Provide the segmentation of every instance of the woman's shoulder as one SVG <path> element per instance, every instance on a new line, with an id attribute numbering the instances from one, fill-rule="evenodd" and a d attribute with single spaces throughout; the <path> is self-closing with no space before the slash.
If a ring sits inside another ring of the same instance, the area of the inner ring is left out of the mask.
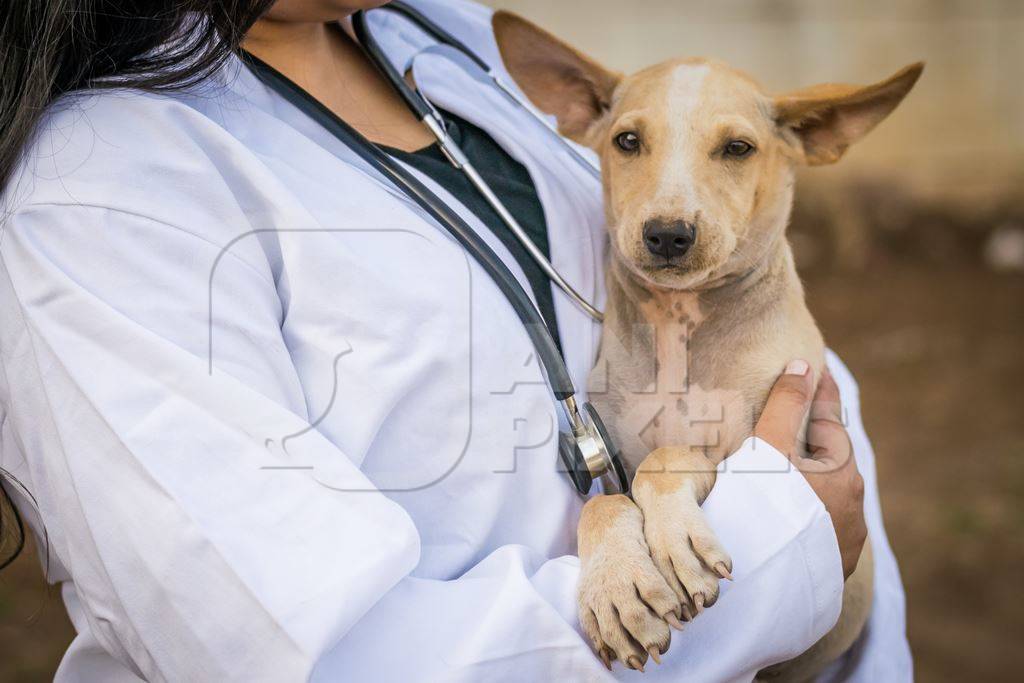
<path id="1" fill-rule="evenodd" d="M 247 208 L 267 177 L 261 163 L 216 112 L 238 104 L 228 96 L 218 98 L 210 88 L 200 92 L 151 93 L 125 89 L 82 92 L 59 99 L 46 112 L 0 200 L 0 248 L 18 241 L 1 239 L 16 233 L 65 262 L 90 261 L 89 255 L 113 250 L 129 254 L 147 250 L 180 256 L 182 249 L 196 258 L 209 256 L 215 263 L 224 252 L 267 274 L 269 238 L 240 239 L 255 233 Z M 25 253 L 12 248 L 0 256 L 3 260 L 25 258 Z M 84 269 L 110 263 L 98 258 Z"/>
<path id="2" fill-rule="evenodd" d="M 238 129 L 250 115 L 235 93 L 221 84 L 209 83 L 201 91 L 187 90 L 170 93 L 153 93 L 124 89 L 82 92 L 60 99 L 46 111 L 0 199 L 0 234 L 17 229 L 37 231 L 95 231 L 98 220 L 106 229 L 106 239 L 128 238 L 127 233 L 141 225 L 151 229 L 152 238 L 173 241 L 183 234 L 224 249 L 253 231 L 252 218 L 244 208 L 264 192 L 267 176 L 262 161 L 238 139 Z M 237 255 L 253 263 L 264 263 L 259 240 L 247 240 L 233 248 Z M 231 109 L 236 112 L 230 123 L 221 112 Z"/>
<path id="3" fill-rule="evenodd" d="M 144 225 L 159 229 L 155 234 L 171 240 L 184 233 L 223 249 L 254 230 L 253 217 L 246 210 L 272 185 L 263 160 L 239 138 L 254 134 L 246 128 L 256 115 L 249 93 L 237 80 L 215 76 L 198 87 L 160 94 L 126 89 L 81 92 L 59 99 L 44 113 L 16 171 L 0 196 L 0 233 L 15 229 L 54 230 L 60 225 L 89 230 L 101 216 L 111 240 L 132 226 Z M 254 239 L 235 247 L 255 263 L 265 260 Z M 32 220 L 19 220 L 31 212 Z"/>
<path id="4" fill-rule="evenodd" d="M 170 195 L 186 186 L 197 187 L 204 175 L 217 173 L 212 150 L 231 144 L 231 135 L 192 102 L 196 95 L 189 93 L 155 93 L 126 89 L 108 89 L 74 93 L 60 98 L 49 107 L 40 120 L 3 194 L 3 214 L 11 214 L 28 205 L 85 205 L 115 208 L 126 203 L 129 210 L 140 198 L 151 199 L 155 193 L 165 191 Z"/>

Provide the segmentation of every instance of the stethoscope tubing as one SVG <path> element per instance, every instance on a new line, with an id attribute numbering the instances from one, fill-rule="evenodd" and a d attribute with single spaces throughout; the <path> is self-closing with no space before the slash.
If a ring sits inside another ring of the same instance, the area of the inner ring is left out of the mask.
<path id="1" fill-rule="evenodd" d="M 504 80 L 500 78 L 491 66 L 473 50 L 413 7 L 399 0 L 394 0 L 388 4 L 377 9 L 391 11 L 406 17 L 440 43 L 454 48 L 475 63 L 492 81 L 497 88 L 515 105 L 525 110 L 553 134 L 556 139 L 564 143 L 557 129 L 547 120 L 535 113 Z M 365 13 L 361 12 L 353 21 L 353 27 L 360 42 L 369 46 L 372 51 L 371 57 L 377 64 L 390 64 L 369 31 L 365 21 Z M 413 112 L 421 118 L 430 111 L 428 107 L 424 106 L 425 98 L 417 97 L 403 81 L 399 93 Z M 600 179 L 600 167 L 569 145 L 564 146 L 573 155 L 576 161 L 589 170 L 595 179 Z"/>
<path id="2" fill-rule="evenodd" d="M 602 323 L 604 315 L 570 284 L 564 278 L 530 238 L 514 216 L 493 192 L 448 134 L 438 113 L 425 96 L 410 86 L 390 62 L 369 29 L 366 11 L 353 14 L 352 24 L 356 37 L 366 54 L 399 94 L 412 113 L 429 128 L 453 166 L 462 171 L 494 210 L 550 280 L 593 319 Z M 463 43 L 413 8 L 396 0 L 381 8 L 404 15 L 440 43 L 456 49 L 476 64 L 489 76 L 499 92 L 529 113 L 557 137 L 557 132 L 550 124 L 534 114 L 495 74 L 491 67 Z M 559 138 L 556 138 L 593 172 L 594 166 Z"/>

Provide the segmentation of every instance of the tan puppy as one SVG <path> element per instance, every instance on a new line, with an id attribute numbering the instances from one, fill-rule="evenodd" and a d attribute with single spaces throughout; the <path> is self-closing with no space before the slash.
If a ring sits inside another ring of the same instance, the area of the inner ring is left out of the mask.
<path id="1" fill-rule="evenodd" d="M 831 163 L 893 110 L 915 83 L 924 67 L 917 63 L 872 86 L 822 85 L 779 96 L 768 95 L 748 76 L 714 60 L 692 59 L 664 62 L 627 77 L 607 70 L 524 19 L 499 11 L 492 20 L 503 59 L 514 79 L 540 109 L 556 116 L 562 134 L 593 149 L 600 157 L 611 251 L 608 272 L 608 303 L 599 362 L 591 381 L 591 396 L 616 439 L 633 478 L 633 497 L 597 496 L 585 505 L 578 531 L 582 569 L 579 592 L 580 622 L 607 666 L 613 657 L 636 669 L 669 646 L 669 622 L 692 618 L 717 600 L 719 579 L 729 577 L 732 562 L 705 521 L 700 506 L 715 483 L 715 466 L 749 436 L 774 381 L 791 358 L 806 358 L 818 378 L 824 366 L 823 340 L 805 304 L 785 231 L 792 205 L 795 167 Z M 835 630 L 801 657 L 770 672 L 790 680 L 808 680 L 849 647 L 861 631 L 870 607 L 872 569 L 869 544 L 845 590 L 843 614 Z"/>

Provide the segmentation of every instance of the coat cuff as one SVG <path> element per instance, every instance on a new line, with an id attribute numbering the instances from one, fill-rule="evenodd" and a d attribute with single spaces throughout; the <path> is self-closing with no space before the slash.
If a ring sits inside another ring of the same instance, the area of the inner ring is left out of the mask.
<path id="1" fill-rule="evenodd" d="M 756 500 L 762 514 L 748 516 L 749 523 L 756 527 L 765 526 L 755 535 L 776 539 L 771 544 L 780 553 L 788 546 L 791 552 L 799 553 L 807 575 L 808 602 L 813 611 L 808 637 L 813 641 L 828 632 L 838 620 L 841 611 L 844 579 L 837 537 L 831 518 L 822 502 L 803 476 L 781 452 L 763 440 L 751 436 L 720 465 L 717 482 L 705 506 L 724 503 L 723 497 L 733 500 L 742 497 L 749 501 Z"/>

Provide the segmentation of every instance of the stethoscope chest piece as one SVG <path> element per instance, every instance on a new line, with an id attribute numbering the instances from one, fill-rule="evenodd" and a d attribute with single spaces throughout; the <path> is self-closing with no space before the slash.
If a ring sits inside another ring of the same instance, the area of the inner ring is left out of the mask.
<path id="1" fill-rule="evenodd" d="M 571 432 L 560 432 L 559 452 L 564 466 L 578 493 L 584 497 L 590 492 L 594 479 L 601 478 L 605 494 L 629 494 L 629 482 L 619 453 L 615 447 L 612 439 L 596 410 L 590 403 L 584 403 L 582 412 L 576 414 L 579 418 Z"/>

